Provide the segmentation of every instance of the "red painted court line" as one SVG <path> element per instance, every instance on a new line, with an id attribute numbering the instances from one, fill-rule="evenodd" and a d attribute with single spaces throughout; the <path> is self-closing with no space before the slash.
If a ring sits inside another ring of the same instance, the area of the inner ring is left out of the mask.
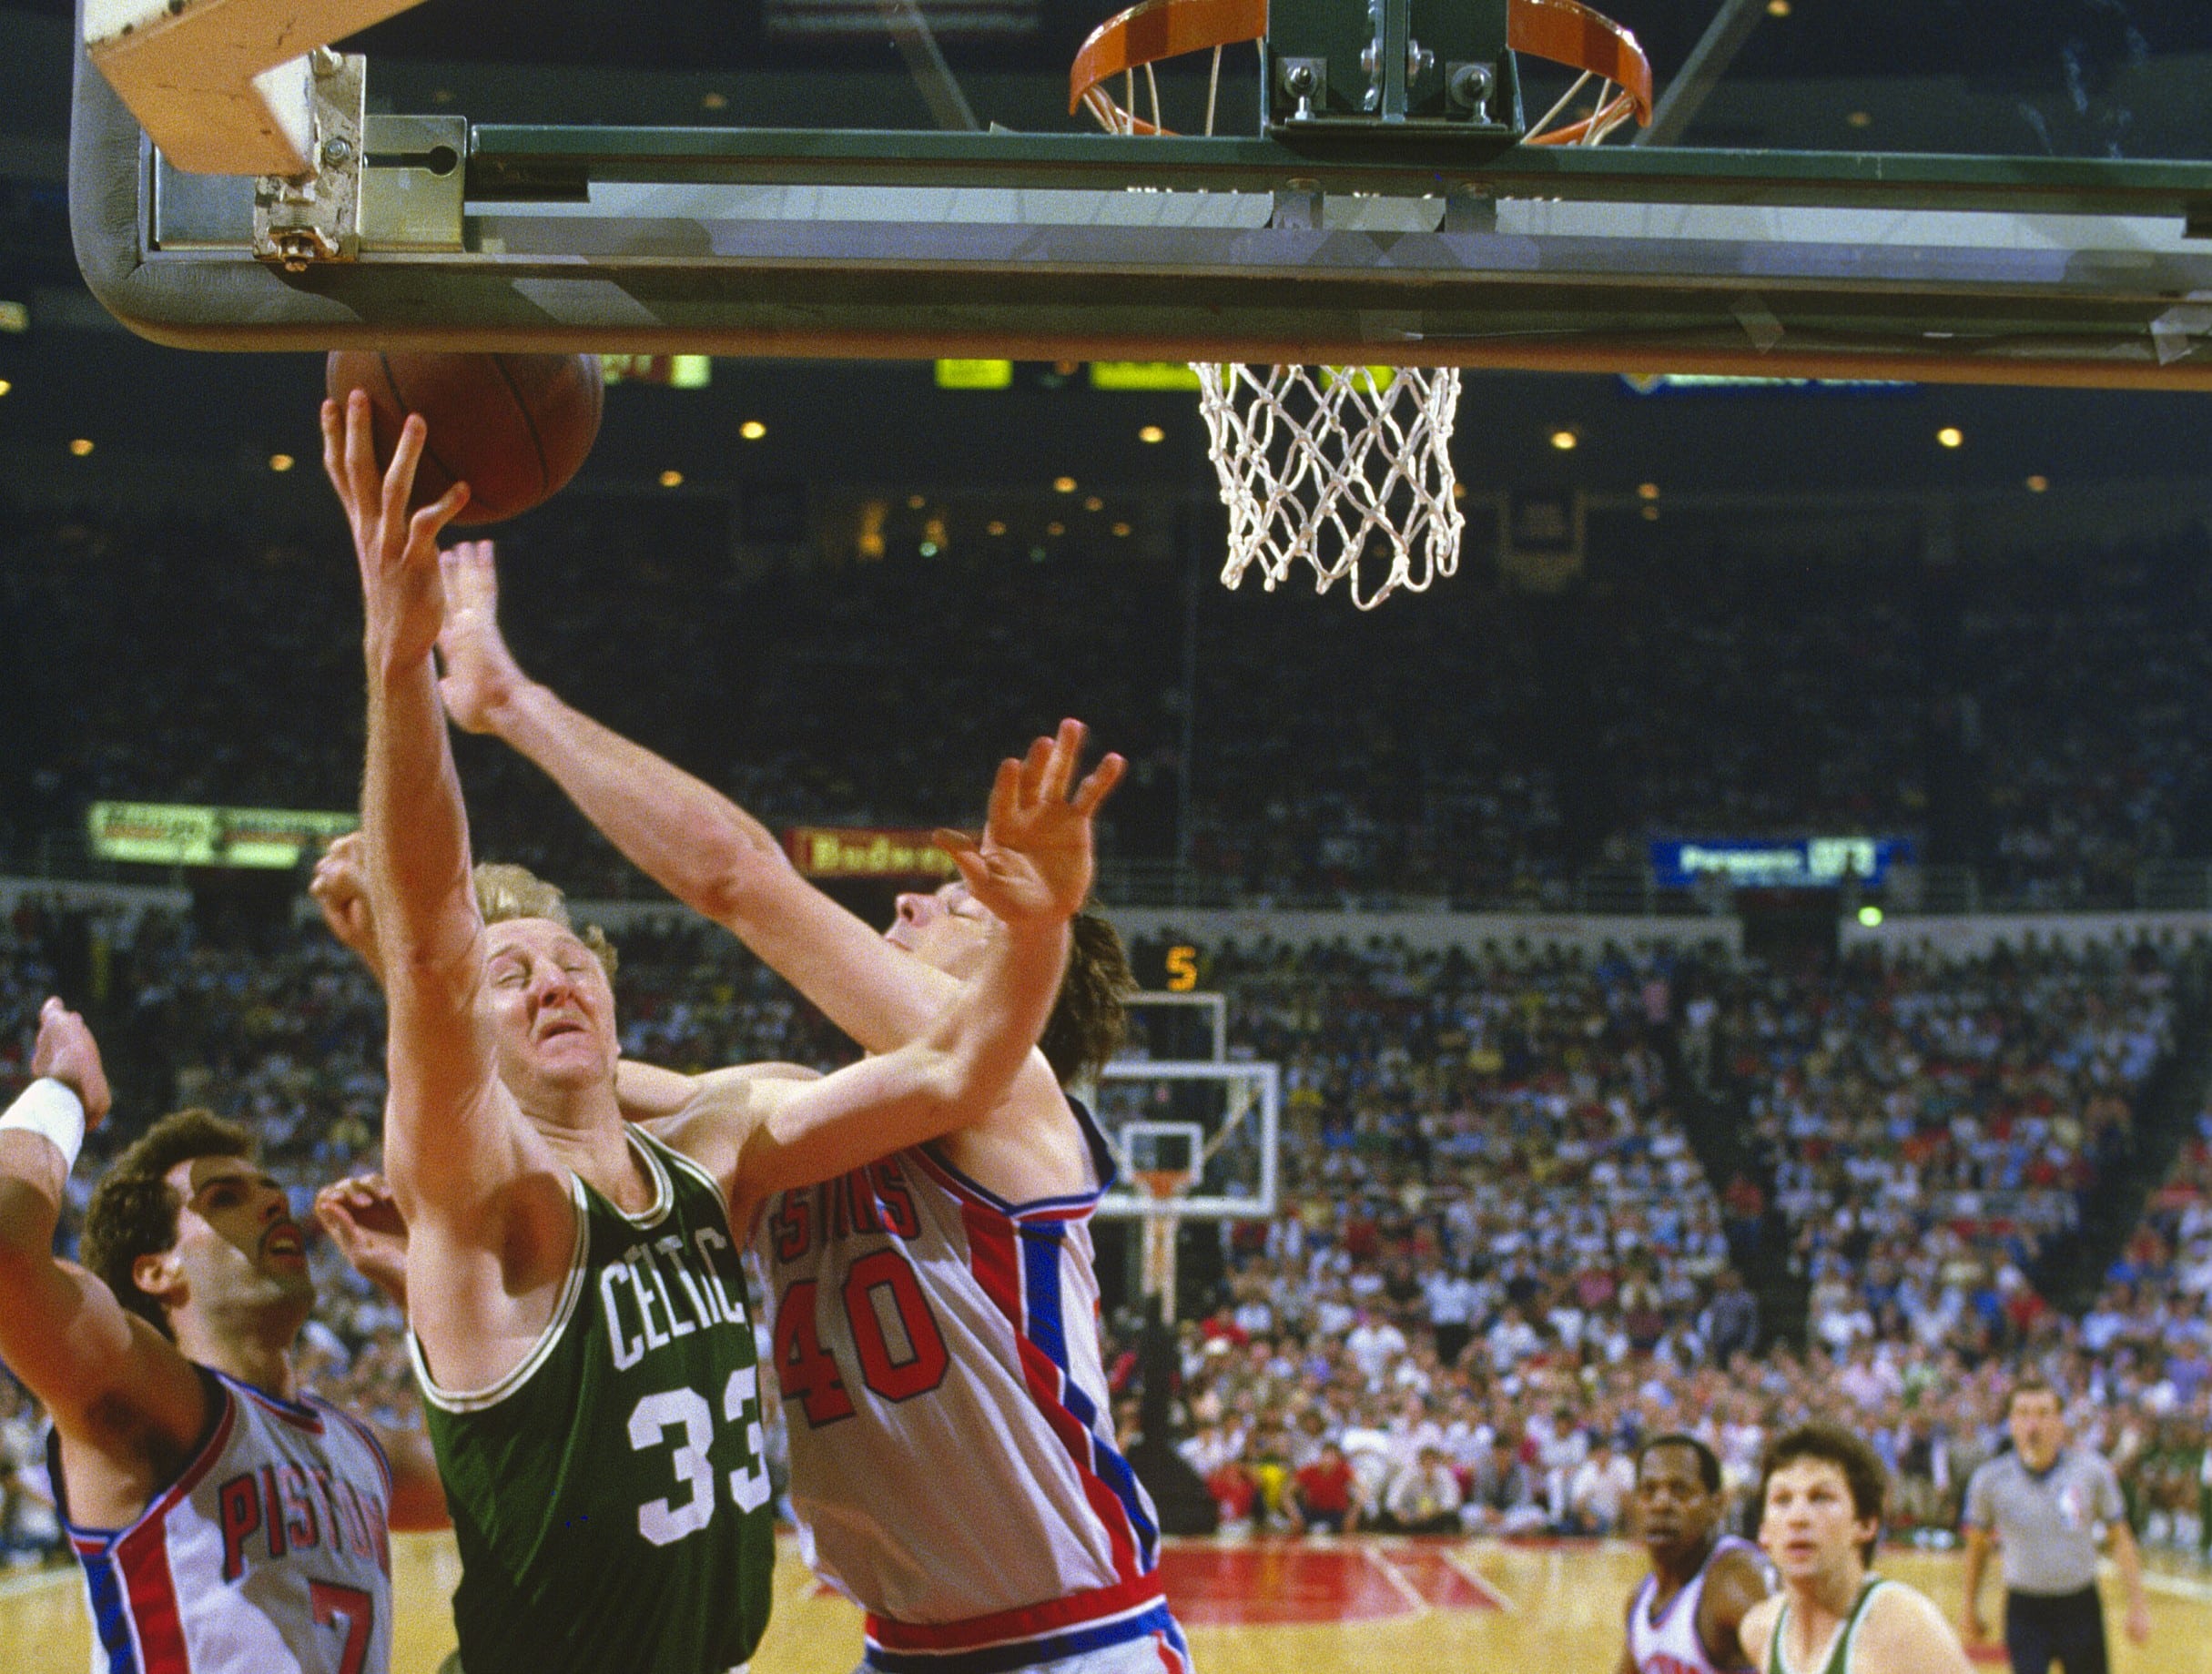
<path id="1" fill-rule="evenodd" d="M 1349 1541 L 1340 1546 L 1264 1541 L 1224 1547 L 1199 1541 L 1171 1544 L 1162 1550 L 1162 1572 L 1170 1602 L 1185 1624 L 1198 1626 L 1259 1625 L 1375 1620 L 1407 1616 L 1426 1608 L 1490 1612 L 1507 1608 L 1507 1601 L 1479 1576 L 1454 1562 L 1453 1543 Z"/>
<path id="2" fill-rule="evenodd" d="M 1170 1603 L 1182 1621 L 1190 1626 L 1263 1625 L 1373 1620 L 1411 1615 L 1415 1608 L 1402 1590 L 1357 1549 L 1259 1543 L 1249 1547 L 1173 1546 L 1162 1552 L 1162 1571 Z"/>
<path id="3" fill-rule="evenodd" d="M 1428 1604 L 1436 1608 L 1492 1611 L 1503 1608 L 1503 1602 L 1495 1591 L 1456 1564 L 1447 1547 L 1393 1546 L 1381 1548 L 1381 1555 L 1405 1574 Z"/>

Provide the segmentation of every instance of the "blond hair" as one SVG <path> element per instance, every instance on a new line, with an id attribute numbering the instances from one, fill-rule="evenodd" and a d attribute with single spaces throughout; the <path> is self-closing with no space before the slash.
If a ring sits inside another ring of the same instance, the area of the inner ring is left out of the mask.
<path id="1" fill-rule="evenodd" d="M 563 892 L 520 866 L 487 863 L 474 867 L 472 879 L 479 913 L 486 925 L 523 918 L 547 918 L 575 934 L 598 959 L 611 981 L 616 972 L 618 959 L 615 949 L 597 924 L 575 930 Z"/>

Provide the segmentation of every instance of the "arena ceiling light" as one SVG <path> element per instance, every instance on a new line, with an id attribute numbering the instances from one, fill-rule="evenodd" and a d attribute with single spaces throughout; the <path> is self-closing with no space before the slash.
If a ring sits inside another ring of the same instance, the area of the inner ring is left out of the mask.
<path id="1" fill-rule="evenodd" d="M 296 462 L 294 457 L 288 453 L 279 452 L 271 455 L 268 461 L 269 467 L 272 472 L 279 474 L 289 472 Z"/>
<path id="2" fill-rule="evenodd" d="M 1963 431 L 1954 426 L 1945 426 L 1937 432 L 1936 439 L 1940 445 L 1947 450 L 1957 450 L 1963 446 L 1964 440 Z"/>
<path id="3" fill-rule="evenodd" d="M 1149 424 L 1139 430 L 1138 438 L 1142 443 L 1149 444 L 1156 444 L 1164 441 L 1165 431 L 1161 426 Z"/>
<path id="4" fill-rule="evenodd" d="M 1580 441 L 1578 431 L 1573 427 L 1562 426 L 1552 431 L 1549 435 L 1549 443 L 1556 450 L 1561 451 L 1571 451 L 1578 448 Z"/>
<path id="5" fill-rule="evenodd" d="M 743 439 L 749 441 L 759 441 L 766 436 L 767 429 L 765 423 L 757 420 L 748 420 L 741 425 L 739 433 Z"/>

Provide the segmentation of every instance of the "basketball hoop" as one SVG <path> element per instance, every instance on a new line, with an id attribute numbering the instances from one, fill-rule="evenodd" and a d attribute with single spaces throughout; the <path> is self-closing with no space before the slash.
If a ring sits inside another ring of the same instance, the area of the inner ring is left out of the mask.
<path id="1" fill-rule="evenodd" d="M 1313 567 L 1319 594 L 1345 579 L 1355 607 L 1369 610 L 1402 587 L 1416 593 L 1456 571 L 1464 523 L 1449 449 L 1461 386 L 1457 368 L 1324 367 L 1200 363 L 1201 408 L 1231 525 L 1222 583 L 1233 589 L 1255 563 L 1268 592 L 1285 582 L 1301 559 Z"/>
<path id="2" fill-rule="evenodd" d="M 1464 522 L 1449 448 L 1461 387 L 1457 368 L 1324 367 L 1194 363 L 1211 456 L 1232 525 L 1222 582 L 1233 589 L 1255 563 L 1269 592 L 1284 583 L 1301 561 L 1312 567 L 1319 594 L 1344 579 L 1356 608 L 1368 611 L 1398 590 L 1419 592 L 1456 572 Z M 1103 23 L 1079 49 L 1070 76 L 1070 111 L 1087 107 L 1110 133 L 1167 136 L 1152 64 L 1210 46 L 1213 56 L 1204 132 L 1211 136 L 1223 47 L 1268 35 L 1268 0 L 1145 0 Z M 1629 120 L 1650 121 L 1652 72 L 1633 35 L 1576 0 L 1511 0 L 1507 27 L 1509 49 L 1564 63 L 1582 76 L 1520 143 L 1596 146 Z M 1136 114 L 1135 70 L 1143 67 L 1150 94 L 1150 120 Z M 1586 116 L 1564 121 L 1592 80 L 1598 82 Z M 1486 102 L 1493 85 L 1485 68 L 1471 99 Z M 1106 88 L 1115 76 L 1126 84 L 1120 102 Z"/>

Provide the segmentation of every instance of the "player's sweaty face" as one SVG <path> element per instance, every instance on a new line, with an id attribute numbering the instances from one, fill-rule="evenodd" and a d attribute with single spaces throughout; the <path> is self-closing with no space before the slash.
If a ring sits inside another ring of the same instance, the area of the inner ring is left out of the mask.
<path id="1" fill-rule="evenodd" d="M 908 893 L 898 897 L 897 916 L 885 938 L 952 976 L 964 979 L 972 973 L 995 922 L 990 913 L 971 897 L 965 883 L 955 880 L 928 894 Z"/>
<path id="2" fill-rule="evenodd" d="M 292 1216 L 283 1187 L 255 1164 L 238 1157 L 202 1156 L 175 1164 L 164 1180 L 180 1197 L 177 1239 L 171 1253 L 193 1298 L 204 1305 L 250 1304 L 313 1296 L 302 1231 Z"/>
<path id="3" fill-rule="evenodd" d="M 1875 1535 L 1879 1518 L 1857 1517 L 1847 1478 L 1841 1466 L 1826 1459 L 1799 1458 L 1785 1464 L 1769 1477 L 1760 1534 L 1760 1544 L 1785 1578 L 1806 1578 L 1831 1569 Z"/>
<path id="4" fill-rule="evenodd" d="M 618 1051 L 612 990 L 599 960 L 575 935 L 549 919 L 516 919 L 492 925 L 485 932 L 485 999 L 496 1030 L 502 1078 L 513 1089 L 539 1080 L 563 1086 L 589 1084 L 611 1078 Z"/>
<path id="5" fill-rule="evenodd" d="M 1638 1472 L 1634 1497 L 1639 1532 L 1647 1546 L 1672 1549 L 1698 1546 L 1712 1533 L 1720 1508 L 1718 1497 L 1705 1489 L 1696 1454 L 1679 1446 L 1659 1446 L 1646 1453 Z"/>

